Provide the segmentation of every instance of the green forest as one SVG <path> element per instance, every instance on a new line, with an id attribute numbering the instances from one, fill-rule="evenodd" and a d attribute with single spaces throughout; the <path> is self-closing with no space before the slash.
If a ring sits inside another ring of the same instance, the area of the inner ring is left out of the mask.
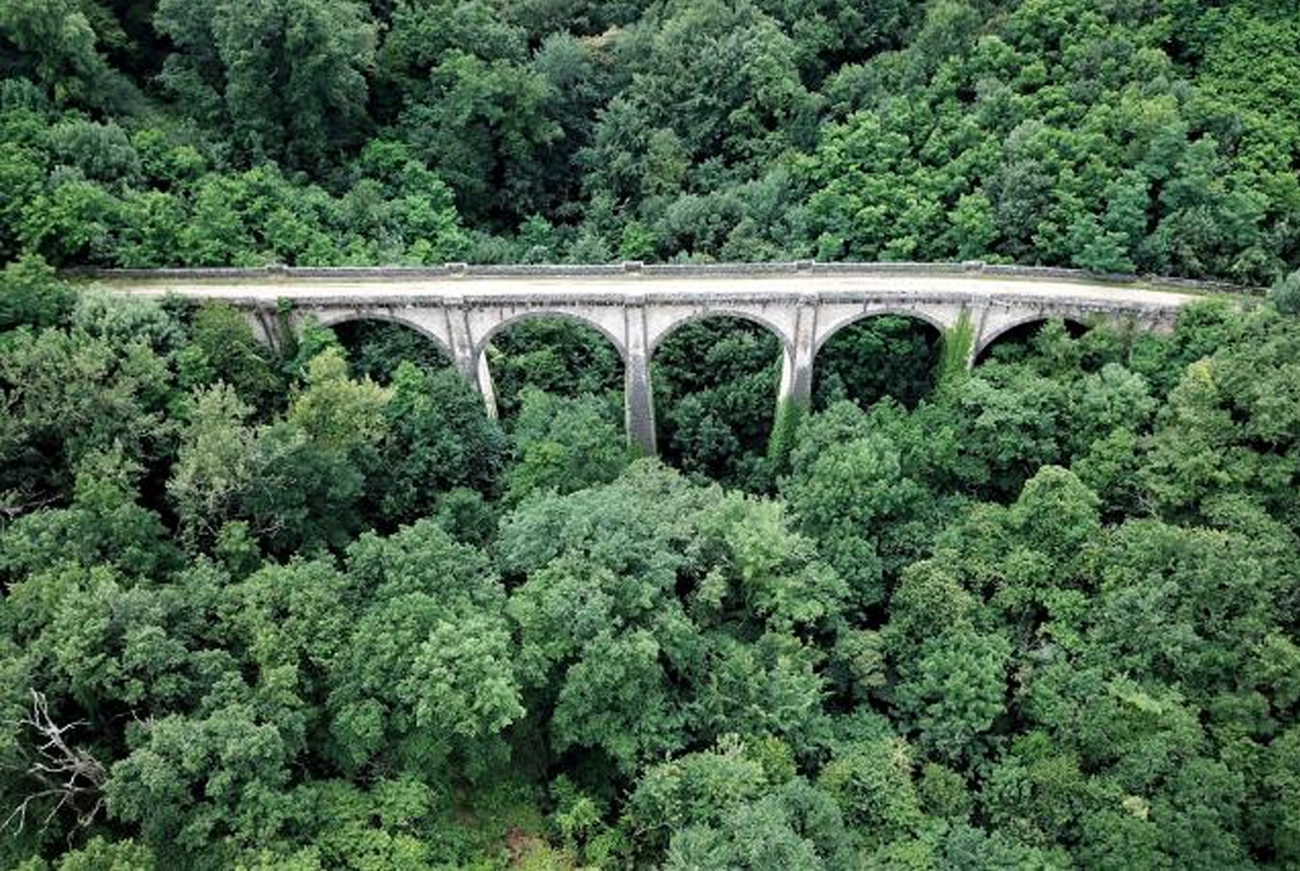
<path id="1" fill-rule="evenodd" d="M 1270 284 L 1300 261 L 1300 64 L 1300 11 L 1293 0 L 368 0 L 6 0 L 0 6 L 0 258 L 37 255 L 53 266 L 192 266 L 755 260 L 986 260 Z"/>
<path id="2" fill-rule="evenodd" d="M 25 871 L 614 871 L 964 871 L 1300 869 L 1300 5 L 1287 0 L 0 0 L 0 866 Z M 984 261 L 1200 278 L 1270 289 L 1266 295 L 1204 295 L 1167 335 L 1057 319 L 1011 331 L 968 368 L 929 324 L 899 316 L 870 317 L 840 331 L 818 352 L 811 413 L 778 421 L 781 342 L 759 325 L 716 316 L 675 329 L 652 356 L 659 457 L 635 457 L 626 445 L 621 355 L 600 333 L 566 320 L 524 319 L 496 335 L 487 351 L 500 417 L 426 337 L 391 323 L 309 326 L 271 349 L 230 306 L 116 295 L 65 270 L 85 267 L 766 261 Z"/>

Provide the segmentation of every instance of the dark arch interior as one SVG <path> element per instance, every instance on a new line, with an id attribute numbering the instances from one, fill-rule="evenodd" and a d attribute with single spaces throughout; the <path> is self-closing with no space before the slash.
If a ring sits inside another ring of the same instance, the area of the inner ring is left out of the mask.
<path id="1" fill-rule="evenodd" d="M 780 340 L 763 326 L 737 317 L 718 315 L 684 324 L 666 337 L 653 352 L 652 369 L 659 454 L 680 469 L 754 491 L 770 490 L 771 482 L 765 458 L 774 419 L 783 353 Z"/>
<path id="2" fill-rule="evenodd" d="M 814 367 L 814 407 L 820 410 L 837 401 L 845 399 L 855 401 L 864 408 L 888 396 L 911 408 L 932 391 L 938 376 L 942 350 L 942 333 L 931 324 L 921 319 L 903 316 L 885 315 L 863 319 L 847 326 L 835 333 L 819 350 Z"/>
<path id="3" fill-rule="evenodd" d="M 623 363 L 617 348 L 596 328 L 567 318 L 557 317 L 524 318 L 508 325 L 493 336 L 486 350 L 500 417 L 508 422 L 518 414 L 522 391 L 529 386 L 550 394 L 569 397 L 592 395 L 606 399 L 621 426 L 621 398 L 623 386 Z"/>
<path id="4" fill-rule="evenodd" d="M 354 320 L 335 324 L 331 328 L 346 352 L 354 374 L 367 376 L 382 384 L 388 384 L 401 361 L 409 361 L 425 369 L 438 369 L 452 365 L 452 361 L 438 343 L 415 329 L 395 322 L 375 320 Z"/>
<path id="5" fill-rule="evenodd" d="M 976 364 L 987 362 L 998 362 L 1013 363 L 1022 362 L 1033 354 L 1035 341 L 1046 326 L 1052 323 L 1062 323 L 1068 335 L 1076 339 L 1084 335 L 1088 330 L 1087 325 L 1074 320 L 1055 318 L 1046 318 L 1028 322 L 1006 331 L 993 340 L 976 358 Z"/>

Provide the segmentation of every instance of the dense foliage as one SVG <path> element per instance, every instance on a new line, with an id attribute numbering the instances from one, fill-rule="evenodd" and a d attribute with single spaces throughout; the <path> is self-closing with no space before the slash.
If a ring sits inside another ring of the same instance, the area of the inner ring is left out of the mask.
<path id="1" fill-rule="evenodd" d="M 1300 14 L 1284 0 L 665 0 L 368 0 L 4 0 L 0 24 L 0 865 L 31 871 L 110 869 L 856 869 L 1288 869 L 1300 867 L 1300 394 Z M 490 338 L 496 417 L 432 341 L 389 323 L 314 327 L 272 352 L 229 307 L 117 297 L 58 279 L 54 266 L 766 259 L 987 259 L 1272 284 L 1269 300 L 1198 302 L 1167 337 L 1053 322 L 1004 337 L 968 372 L 960 348 L 922 322 L 881 316 L 846 327 L 818 351 L 812 413 L 774 407 L 783 349 L 762 326 L 715 317 L 686 324 L 654 348 L 652 370 L 661 458 L 631 458 L 624 441 L 620 355 L 601 335 L 568 321 L 521 321 Z"/>
<path id="2" fill-rule="evenodd" d="M 1046 326 L 1025 342 L 1001 343 L 975 371 L 935 374 L 926 329 L 890 319 L 864 322 L 827 346 L 825 407 L 803 420 L 782 466 L 741 441 L 726 451 L 682 433 L 747 433 L 771 418 L 773 371 L 761 334 L 700 321 L 655 366 L 679 396 L 671 457 L 689 476 L 652 460 L 629 461 L 617 415 L 617 366 L 572 324 L 540 322 L 498 336 L 496 355 L 537 365 L 511 368 L 510 413 L 498 422 L 437 350 L 391 324 L 309 331 L 280 358 L 267 353 L 233 310 L 117 298 L 63 285 L 30 258 L 3 270 L 0 345 L 0 674 L 2 861 L 23 868 L 783 868 L 1288 868 L 1300 861 L 1300 647 L 1296 625 L 1300 540 L 1300 333 L 1290 280 L 1254 311 L 1210 301 L 1189 309 L 1172 337 Z M 707 481 L 712 473 L 771 495 L 749 495 Z M 862 361 L 889 362 L 871 378 L 852 380 Z"/>
<path id="3" fill-rule="evenodd" d="M 0 12 L 0 259 L 35 252 L 54 265 L 315 264 L 722 259 L 985 259 L 1271 283 L 1300 261 L 1300 96 L 1295 60 L 1300 28 L 1294 4 L 1278 0 L 825 0 L 627 0 L 623 2 L 460 0 L 7 0 Z"/>

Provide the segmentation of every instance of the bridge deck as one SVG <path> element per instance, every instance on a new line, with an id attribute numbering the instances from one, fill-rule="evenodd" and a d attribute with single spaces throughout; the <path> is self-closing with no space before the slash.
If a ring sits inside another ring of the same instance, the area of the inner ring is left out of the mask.
<path id="1" fill-rule="evenodd" d="M 1145 282 L 1119 283 L 1060 277 L 1006 276 L 976 272 L 934 275 L 877 273 L 847 274 L 751 274 L 690 272 L 679 275 L 629 273 L 603 274 L 408 275 L 351 273 L 335 276 L 314 273 L 305 275 L 252 272 L 226 275 L 163 273 L 99 273 L 96 278 L 116 290 L 143 295 L 177 294 L 192 299 L 217 298 L 237 304 L 267 306 L 282 298 L 301 304 L 360 305 L 426 305 L 446 300 L 461 303 L 521 303 L 564 300 L 587 303 L 621 303 L 632 297 L 677 302 L 743 298 L 768 301 L 818 298 L 845 302 L 870 299 L 942 299 L 992 303 L 1041 301 L 1133 309 L 1175 309 L 1194 299 L 1200 289 L 1161 289 Z"/>

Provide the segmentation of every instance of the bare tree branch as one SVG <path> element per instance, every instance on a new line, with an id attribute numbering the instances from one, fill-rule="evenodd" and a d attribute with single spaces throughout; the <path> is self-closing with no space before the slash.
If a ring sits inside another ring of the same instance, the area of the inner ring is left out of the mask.
<path id="1" fill-rule="evenodd" d="M 0 513 L 6 520 L 14 520 L 23 515 L 58 502 L 60 497 L 56 494 L 44 497 L 31 496 L 25 497 L 14 491 L 8 491 L 0 495 Z"/>
<path id="2" fill-rule="evenodd" d="M 89 826 L 101 811 L 103 804 L 102 787 L 107 777 L 106 769 L 88 752 L 69 743 L 67 735 L 78 726 L 86 725 L 84 721 L 74 721 L 58 726 L 51 717 L 46 696 L 31 688 L 32 707 L 17 723 L 34 734 L 36 755 L 26 770 L 26 775 L 40 784 L 40 788 L 23 799 L 0 824 L 0 831 L 12 828 L 16 835 L 26 827 L 28 814 L 33 805 L 46 799 L 57 799 L 40 824 L 44 830 L 65 807 L 71 809 L 76 817 L 75 828 Z"/>

